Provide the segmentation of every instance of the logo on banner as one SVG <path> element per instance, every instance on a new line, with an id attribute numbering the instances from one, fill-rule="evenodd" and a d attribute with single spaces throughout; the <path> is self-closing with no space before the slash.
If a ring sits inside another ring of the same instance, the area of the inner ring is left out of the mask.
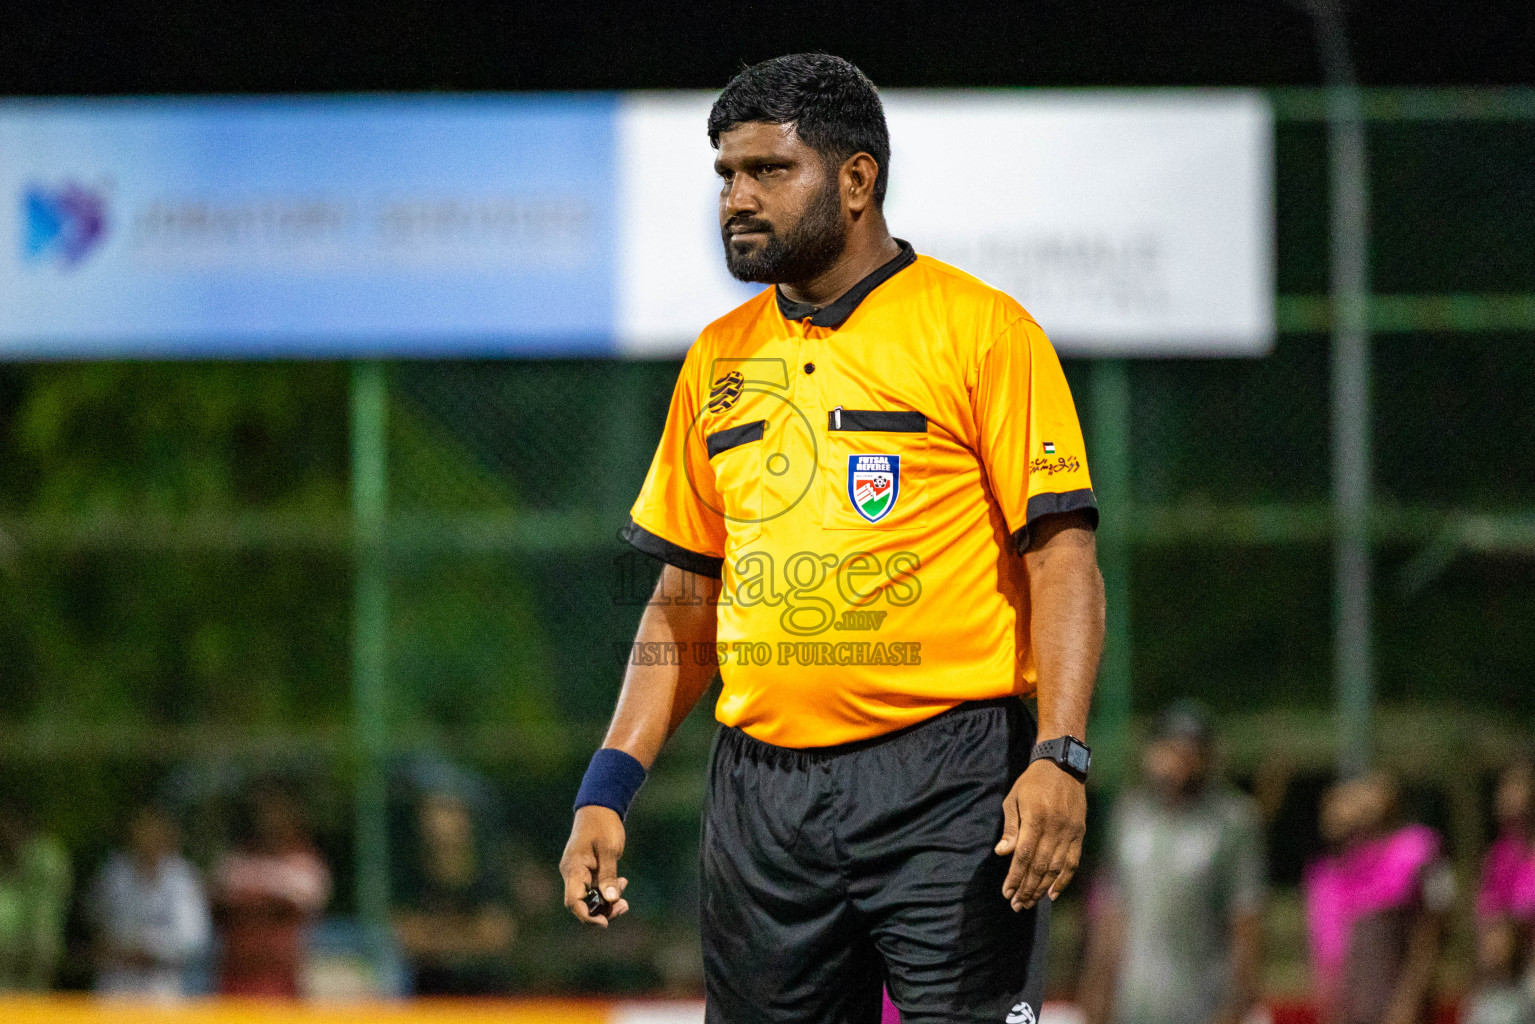
<path id="1" fill-rule="evenodd" d="M 856 454 L 848 456 L 848 493 L 856 512 L 870 523 L 879 522 L 893 510 L 898 499 L 900 475 L 900 455 L 860 455 Z"/>
<path id="2" fill-rule="evenodd" d="M 107 228 L 106 205 L 102 195 L 72 183 L 53 189 L 32 185 L 23 192 L 22 245 L 25 258 L 28 263 L 52 262 L 67 270 L 76 266 L 103 240 Z"/>

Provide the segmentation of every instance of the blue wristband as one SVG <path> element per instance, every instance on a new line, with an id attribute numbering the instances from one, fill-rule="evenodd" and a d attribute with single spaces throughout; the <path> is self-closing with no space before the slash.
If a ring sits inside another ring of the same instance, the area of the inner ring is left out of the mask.
<path id="1" fill-rule="evenodd" d="M 624 751 L 612 748 L 600 748 L 592 757 L 577 794 L 574 809 L 592 805 L 608 807 L 624 818 L 635 795 L 645 780 L 646 771 L 639 761 Z"/>

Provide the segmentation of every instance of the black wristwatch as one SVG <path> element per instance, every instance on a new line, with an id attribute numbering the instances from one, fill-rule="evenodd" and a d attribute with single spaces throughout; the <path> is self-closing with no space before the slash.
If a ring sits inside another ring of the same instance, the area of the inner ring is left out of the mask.
<path id="1" fill-rule="evenodd" d="M 1050 761 L 1078 780 L 1085 782 L 1091 763 L 1091 750 L 1086 744 L 1071 736 L 1064 736 L 1035 744 L 1032 750 L 1029 763 L 1041 760 Z"/>

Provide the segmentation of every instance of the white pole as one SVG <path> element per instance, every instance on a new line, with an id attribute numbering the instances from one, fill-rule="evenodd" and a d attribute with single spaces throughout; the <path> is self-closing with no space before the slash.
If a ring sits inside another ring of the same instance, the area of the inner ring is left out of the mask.
<path id="1" fill-rule="evenodd" d="M 1330 180 L 1330 226 L 1332 333 L 1332 468 L 1334 523 L 1334 668 L 1338 723 L 1337 765 L 1341 776 L 1348 777 L 1367 771 L 1372 757 L 1373 671 L 1371 649 L 1371 591 L 1370 520 L 1372 492 L 1369 302 L 1369 195 L 1367 150 L 1362 101 L 1349 52 L 1343 0 L 1310 0 L 1327 90 L 1327 122 Z"/>

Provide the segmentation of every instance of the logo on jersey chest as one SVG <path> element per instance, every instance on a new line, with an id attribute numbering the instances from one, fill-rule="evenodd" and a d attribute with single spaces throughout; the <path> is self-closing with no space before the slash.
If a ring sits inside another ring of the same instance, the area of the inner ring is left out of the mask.
<path id="1" fill-rule="evenodd" d="M 715 414 L 727 411 L 733 407 L 740 398 L 744 385 L 744 376 L 738 371 L 730 371 L 713 382 L 709 394 L 707 405 L 708 411 Z"/>
<path id="2" fill-rule="evenodd" d="M 848 457 L 847 485 L 849 497 L 855 511 L 868 522 L 875 523 L 889 515 L 898 501 L 900 486 L 900 455 L 855 454 Z"/>

